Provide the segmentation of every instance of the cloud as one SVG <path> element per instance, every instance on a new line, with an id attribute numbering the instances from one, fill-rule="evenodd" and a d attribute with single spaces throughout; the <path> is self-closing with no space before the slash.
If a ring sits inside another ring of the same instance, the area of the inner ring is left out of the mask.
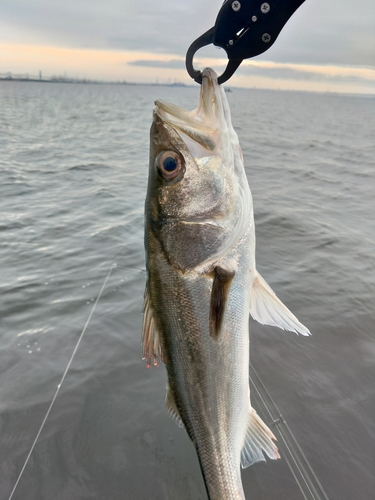
<path id="1" fill-rule="evenodd" d="M 375 86 L 375 68 L 369 68 L 332 65 L 318 65 L 306 64 L 284 63 L 278 63 L 270 61 L 258 61 L 254 60 L 244 62 L 241 69 L 243 74 L 251 75 L 264 76 L 275 79 L 289 79 L 315 81 L 335 81 L 360 82 Z"/>
<path id="2" fill-rule="evenodd" d="M 0 2 L 0 42 L 49 45 L 84 49 L 134 51 L 158 54 L 169 54 L 171 58 L 184 56 L 190 43 L 213 25 L 221 5 L 220 0 L 164 0 L 160 3 L 153 0 L 143 0 L 139 2 L 132 0 L 93 0 L 89 2 L 85 0 L 12 0 L 12 2 Z M 375 0 L 362 0 L 360 4 L 351 0 L 311 0 L 303 3 L 286 25 L 275 44 L 259 59 L 286 62 L 325 64 L 375 65 Z"/>
<path id="3" fill-rule="evenodd" d="M 184 67 L 184 58 L 190 43 L 213 25 L 221 5 L 221 0 L 164 0 L 160 2 L 145 0 L 138 2 L 131 0 L 63 0 L 14 0 L 5 3 L 0 1 L 0 72 L 34 73 L 40 69 L 49 73 L 73 72 L 85 77 L 99 79 L 126 79 L 130 81 L 166 81 L 177 78 L 185 83 L 190 81 Z M 325 89 L 325 84 L 342 86 L 345 81 L 353 87 L 374 93 L 375 45 L 375 0 L 362 0 L 360 4 L 349 0 L 310 0 L 304 2 L 288 22 L 273 46 L 261 56 L 243 63 L 229 83 L 240 86 L 265 85 L 269 88 L 282 88 L 294 81 L 299 88 L 313 88 L 313 83 Z M 194 56 L 194 67 L 201 69 L 205 66 L 211 66 L 220 74 L 228 62 L 223 51 L 208 45 Z M 69 57 L 60 50 L 71 50 Z M 56 58 L 48 56 L 53 52 Z"/>
<path id="4" fill-rule="evenodd" d="M 127 62 L 128 65 L 152 68 L 160 68 L 181 69 L 185 69 L 185 62 L 183 59 L 179 59 L 159 60 L 157 59 L 153 60 L 146 60 L 140 59 L 142 60 L 135 60 Z"/>
<path id="5" fill-rule="evenodd" d="M 332 65 L 322 65 L 287 63 L 278 63 L 271 61 L 252 60 L 244 62 L 230 81 L 232 85 L 247 87 L 253 87 L 275 89 L 312 91 L 317 92 L 329 92 L 370 94 L 375 95 L 375 68 Z"/>
<path id="6" fill-rule="evenodd" d="M 0 53 L 4 68 L 0 68 L 0 73 L 12 72 L 16 74 L 28 74 L 36 76 L 41 69 L 43 76 L 60 75 L 65 73 L 70 77 L 110 81 L 149 82 L 169 83 L 175 81 L 192 85 L 192 80 L 188 75 L 182 58 L 172 58 L 167 54 L 156 55 L 145 52 L 140 53 L 113 50 L 76 49 L 59 47 L 16 44 L 0 44 Z M 331 65 L 320 65 L 289 63 L 283 63 L 255 59 L 244 61 L 227 85 L 242 87 L 275 88 L 286 89 L 375 94 L 375 68 Z M 212 67 L 221 75 L 227 63 L 227 59 L 205 58 L 197 57 L 193 64 L 195 68 Z"/>
<path id="7" fill-rule="evenodd" d="M 219 6 L 208 0 L 164 0 L 160 2 L 153 0 L 143 0 L 139 2 L 132 0 L 90 0 L 67 0 L 63 2 L 56 0 L 12 0 L 12 2 L 0 2 L 0 42 L 54 45 L 81 49 L 146 51 L 156 53 L 184 54 L 191 41 L 209 28 L 215 19 Z"/>

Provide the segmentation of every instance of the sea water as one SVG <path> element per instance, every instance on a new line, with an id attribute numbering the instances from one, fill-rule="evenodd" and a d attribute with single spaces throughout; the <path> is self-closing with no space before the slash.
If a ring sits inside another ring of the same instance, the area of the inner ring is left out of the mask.
<path id="1" fill-rule="evenodd" d="M 186 87 L 0 82 L 0 500 L 7 500 L 19 478 L 13 500 L 137 499 L 204 500 L 206 495 L 195 451 L 184 430 L 179 429 L 164 410 L 166 374 L 162 366 L 148 370 L 141 358 L 142 301 L 145 283 L 143 237 L 143 211 L 148 171 L 149 130 L 154 99 L 163 98 L 188 109 L 197 107 L 199 87 Z M 258 269 L 282 300 L 313 333 L 307 338 L 251 322 L 251 361 L 283 415 L 330 500 L 370 500 L 375 492 L 375 364 L 374 301 L 375 279 L 375 97 L 234 89 L 227 95 L 245 159 L 246 171 L 254 199 Z M 304 498 L 283 459 L 245 469 L 242 474 L 246 498 L 273 500 Z M 89 317 L 87 327 L 51 410 L 23 471 L 27 458 L 65 370 Z"/>

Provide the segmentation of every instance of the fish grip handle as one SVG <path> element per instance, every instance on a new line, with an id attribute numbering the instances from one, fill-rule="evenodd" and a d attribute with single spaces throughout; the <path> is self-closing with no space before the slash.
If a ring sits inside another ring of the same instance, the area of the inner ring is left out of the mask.
<path id="1" fill-rule="evenodd" d="M 209 30 L 195 40 L 190 46 L 186 55 L 186 68 L 190 76 L 198 83 L 202 84 L 202 74 L 200 70 L 196 70 L 193 65 L 193 59 L 196 52 L 201 48 L 210 44 L 223 48 L 226 52 L 229 60 L 225 70 L 218 80 L 219 84 L 224 83 L 233 75 L 244 59 L 254 57 L 263 53 L 273 45 L 282 29 L 289 19 L 305 0 L 271 0 L 264 2 L 257 0 L 226 0 L 219 11 L 214 27 Z"/>

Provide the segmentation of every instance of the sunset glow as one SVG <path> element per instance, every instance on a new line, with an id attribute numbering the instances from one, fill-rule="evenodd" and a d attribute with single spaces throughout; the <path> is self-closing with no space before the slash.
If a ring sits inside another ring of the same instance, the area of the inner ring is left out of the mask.
<path id="1" fill-rule="evenodd" d="M 41 70 L 43 77 L 58 76 L 105 81 L 122 81 L 142 83 L 176 83 L 192 84 L 187 74 L 184 65 L 184 59 L 166 54 L 157 54 L 145 52 L 64 48 L 60 47 L 18 44 L 0 44 L 2 67 L 13 74 L 27 74 L 31 77 L 37 77 Z M 310 91 L 375 94 L 375 69 L 366 67 L 352 67 L 348 66 L 281 63 L 253 59 L 245 61 L 241 68 L 229 83 L 234 86 L 290 90 L 305 90 Z M 195 62 L 197 67 L 212 66 L 219 74 L 227 63 L 226 59 L 196 57 Z"/>

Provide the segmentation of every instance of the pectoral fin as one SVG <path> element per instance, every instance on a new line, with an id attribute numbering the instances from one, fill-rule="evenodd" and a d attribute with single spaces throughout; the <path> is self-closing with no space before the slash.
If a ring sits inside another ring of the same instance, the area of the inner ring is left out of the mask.
<path id="1" fill-rule="evenodd" d="M 147 285 L 144 296 L 143 317 L 142 344 L 143 344 L 143 357 L 146 361 L 146 366 L 150 369 L 152 362 L 156 367 L 158 364 L 158 357 L 164 362 L 164 357 L 158 329 L 155 320 Z"/>
<path id="2" fill-rule="evenodd" d="M 261 461 L 265 461 L 264 452 L 272 459 L 279 459 L 280 457 L 278 450 L 273 440 L 277 439 L 268 427 L 261 419 L 253 408 L 251 408 L 247 430 L 243 447 L 241 453 L 241 464 L 242 468 L 246 468 L 256 462 Z"/>
<path id="3" fill-rule="evenodd" d="M 299 333 L 306 336 L 310 334 L 309 330 L 302 324 L 298 320 L 293 314 L 278 298 L 274 292 L 260 275 L 261 274 L 257 273 L 253 283 L 250 296 L 250 314 L 255 320 L 262 324 L 278 327 L 285 330 L 293 331 L 298 334 Z"/>
<path id="4" fill-rule="evenodd" d="M 226 305 L 227 298 L 233 277 L 235 273 L 216 266 L 214 272 L 214 276 L 211 295 L 210 310 L 210 334 L 214 339 L 218 338 L 220 333 Z"/>

